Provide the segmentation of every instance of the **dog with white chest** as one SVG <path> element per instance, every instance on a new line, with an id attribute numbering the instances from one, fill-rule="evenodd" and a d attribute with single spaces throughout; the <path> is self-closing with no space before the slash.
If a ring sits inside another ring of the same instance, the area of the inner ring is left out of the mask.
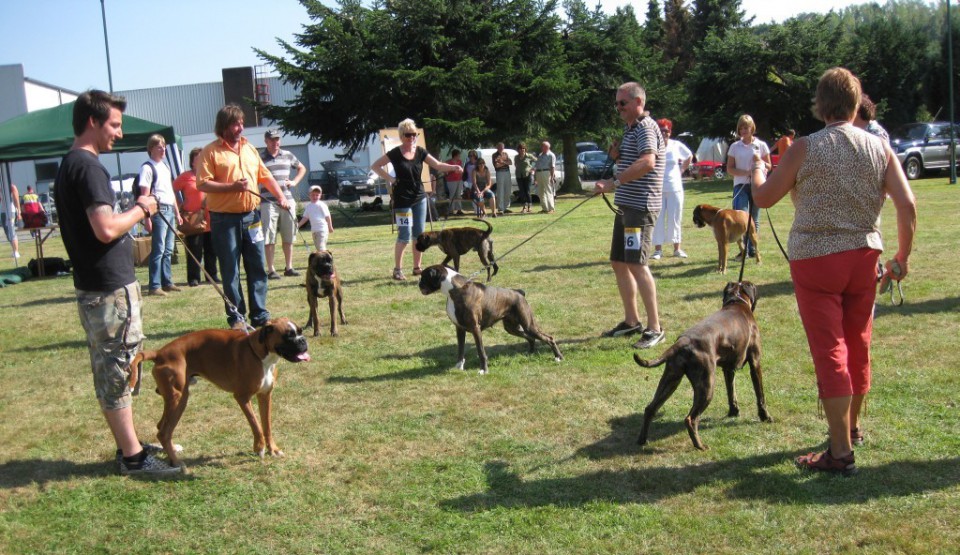
<path id="1" fill-rule="evenodd" d="M 534 352 L 537 339 L 549 345 L 554 353 L 556 361 L 561 361 L 563 357 L 554 339 L 540 330 L 522 290 L 494 287 L 472 282 L 453 270 L 442 265 L 435 265 L 424 269 L 419 282 L 421 294 L 428 295 L 441 290 L 447 298 L 446 313 L 456 327 L 458 344 L 457 368 L 463 370 L 465 363 L 465 336 L 468 331 L 473 335 L 481 364 L 480 374 L 488 373 L 488 361 L 482 341 L 482 331 L 502 321 L 505 330 L 512 335 L 526 339 L 529 343 L 529 352 Z"/>
<path id="2" fill-rule="evenodd" d="M 172 465 L 180 464 L 172 442 L 173 431 L 183 414 L 189 397 L 191 378 L 198 375 L 233 395 L 244 414 L 254 435 L 254 451 L 262 457 L 266 454 L 283 456 L 273 439 L 271 421 L 272 393 L 277 377 L 276 365 L 282 359 L 295 363 L 309 361 L 308 345 L 301 328 L 286 318 L 277 318 L 249 334 L 240 330 L 207 329 L 188 333 L 172 341 L 157 351 L 144 350 L 137 354 L 130 365 L 130 387 L 135 389 L 141 375 L 142 361 L 154 361 L 152 373 L 157 385 L 157 393 L 163 398 L 164 406 L 163 413 L 158 425 L 158 438 Z M 260 419 L 258 423 L 250 401 L 255 395 L 258 400 Z"/>

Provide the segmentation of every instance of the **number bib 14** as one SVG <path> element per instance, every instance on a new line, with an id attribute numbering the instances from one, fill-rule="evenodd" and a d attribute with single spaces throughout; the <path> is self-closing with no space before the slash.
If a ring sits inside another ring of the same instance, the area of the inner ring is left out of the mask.
<path id="1" fill-rule="evenodd" d="M 395 215 L 396 213 L 396 225 L 399 227 L 412 227 L 412 208 L 406 208 L 404 209 L 397 209 Z"/>

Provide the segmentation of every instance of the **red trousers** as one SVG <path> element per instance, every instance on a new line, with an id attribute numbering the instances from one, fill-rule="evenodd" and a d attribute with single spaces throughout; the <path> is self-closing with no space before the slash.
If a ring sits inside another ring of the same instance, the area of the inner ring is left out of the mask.
<path id="1" fill-rule="evenodd" d="M 880 252 L 866 247 L 819 257 L 789 262 L 800 314 L 814 363 L 820 399 L 866 394 L 869 390 L 871 377 L 870 349 L 874 303 L 876 292 L 876 270 Z"/>

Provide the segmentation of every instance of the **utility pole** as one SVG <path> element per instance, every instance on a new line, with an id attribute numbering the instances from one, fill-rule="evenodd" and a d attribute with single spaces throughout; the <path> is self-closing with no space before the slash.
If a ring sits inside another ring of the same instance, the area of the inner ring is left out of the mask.
<path id="1" fill-rule="evenodd" d="M 956 184 L 957 180 L 956 139 L 954 113 L 954 98 L 953 81 L 954 77 L 953 60 L 952 35 L 952 21 L 950 4 L 950 0 L 947 0 L 947 37 L 948 59 L 948 94 L 949 108 L 951 145 L 950 150 L 950 184 Z"/>

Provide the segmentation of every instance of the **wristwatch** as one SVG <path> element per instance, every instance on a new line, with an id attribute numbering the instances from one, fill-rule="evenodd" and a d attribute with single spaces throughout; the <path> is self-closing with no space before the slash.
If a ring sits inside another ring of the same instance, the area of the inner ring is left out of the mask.
<path id="1" fill-rule="evenodd" d="M 613 180 L 613 185 L 614 183 L 615 188 L 619 188 L 621 186 L 621 182 L 616 176 Z"/>

